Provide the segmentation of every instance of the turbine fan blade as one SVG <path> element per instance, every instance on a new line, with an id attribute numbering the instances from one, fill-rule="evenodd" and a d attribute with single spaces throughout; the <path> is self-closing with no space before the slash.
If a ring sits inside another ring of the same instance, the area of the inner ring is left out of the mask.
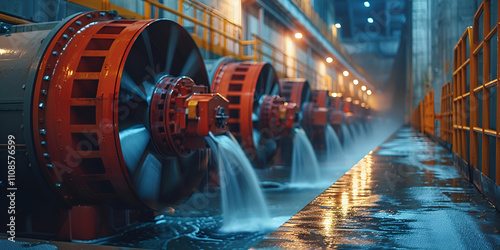
<path id="1" fill-rule="evenodd" d="M 145 45 L 146 52 L 147 54 L 147 58 L 149 61 L 149 65 L 154 72 L 155 67 L 153 54 L 152 51 L 151 42 L 149 37 L 148 32 L 143 32 L 142 31 L 141 36 Z"/>
<path id="2" fill-rule="evenodd" d="M 146 97 L 146 100 L 149 105 L 151 105 L 151 101 L 153 94 L 154 91 L 156 86 L 152 83 L 148 81 L 144 81 L 142 84 L 144 88 Z"/>
<path id="3" fill-rule="evenodd" d="M 119 132 L 119 135 L 123 157 L 128 168 L 130 172 L 134 172 L 140 160 L 142 155 L 146 148 L 150 139 L 150 135 L 148 130 L 142 125 L 135 125 Z"/>
<path id="4" fill-rule="evenodd" d="M 165 71 L 167 74 L 171 74 L 173 61 L 174 61 L 174 57 L 177 49 L 177 42 L 179 39 L 179 34 L 177 29 L 173 28 L 171 28 L 167 47 L 167 51 L 166 55 L 167 57 L 166 62 Z"/>
<path id="5" fill-rule="evenodd" d="M 267 72 L 267 75 L 265 84 L 265 94 L 270 94 L 274 85 L 274 73 L 270 68 Z"/>
<path id="6" fill-rule="evenodd" d="M 152 202 L 156 202 L 159 194 L 160 188 L 159 190 L 160 185 L 162 166 L 161 162 L 152 154 L 148 153 L 143 162 L 139 170 L 136 174 L 134 180 L 135 185 L 137 193 L 146 203 Z"/>
<path id="7" fill-rule="evenodd" d="M 199 63 L 198 57 L 199 55 L 195 48 L 193 48 L 193 49 L 189 54 L 189 56 L 185 62 L 185 63 L 180 73 L 180 76 L 192 76 L 197 72 L 198 72 L 200 64 Z"/>
<path id="8" fill-rule="evenodd" d="M 126 71 L 124 71 L 122 75 L 120 88 L 122 89 L 120 90 L 124 90 L 145 100 L 146 100 L 146 96 L 142 89 L 138 86 Z"/>
<path id="9" fill-rule="evenodd" d="M 168 159 L 164 159 L 162 163 L 163 167 L 161 174 L 162 178 L 162 182 L 159 188 L 161 200 L 165 202 L 169 200 L 175 200 L 175 196 L 180 195 L 179 190 L 183 180 L 181 175 L 180 170 L 179 162 L 177 158 L 170 158 Z"/>

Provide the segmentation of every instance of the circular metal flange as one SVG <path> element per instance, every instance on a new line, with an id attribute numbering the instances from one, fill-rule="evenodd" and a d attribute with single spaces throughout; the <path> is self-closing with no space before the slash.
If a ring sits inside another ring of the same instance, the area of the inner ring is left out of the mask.
<path id="1" fill-rule="evenodd" d="M 285 101 L 285 98 L 278 96 L 271 96 L 267 95 L 262 99 L 260 115 L 259 119 L 260 123 L 261 133 L 261 138 L 266 139 L 271 139 L 276 140 L 283 136 L 288 136 L 292 134 L 293 127 L 298 115 L 298 109 L 295 103 L 291 102 L 289 103 Z"/>
<path id="2" fill-rule="evenodd" d="M 181 125 L 176 123 L 176 116 L 180 114 L 176 111 L 178 108 L 177 101 L 177 97 L 185 96 L 193 93 L 193 87 L 195 84 L 191 78 L 185 77 L 171 77 L 167 76 L 162 78 L 156 86 L 153 96 L 152 103 L 150 110 L 151 130 L 153 140 L 159 152 L 165 156 L 185 156 L 192 152 L 189 148 L 185 147 L 186 140 L 182 131 L 177 128 Z"/>
<path id="3" fill-rule="evenodd" d="M 275 125 L 277 121 L 277 117 L 274 116 L 273 111 L 273 107 L 274 101 L 279 97 L 275 97 L 267 95 L 263 97 L 261 104 L 261 108 L 259 120 L 260 122 L 260 128 L 266 131 L 265 133 L 261 133 L 261 137 L 265 139 L 271 139 L 275 137 L 280 131 L 276 131 L 276 129 L 282 130 L 280 129 L 283 129 L 279 126 L 273 126 Z M 278 116 L 278 120 L 279 122 L 279 118 Z"/>

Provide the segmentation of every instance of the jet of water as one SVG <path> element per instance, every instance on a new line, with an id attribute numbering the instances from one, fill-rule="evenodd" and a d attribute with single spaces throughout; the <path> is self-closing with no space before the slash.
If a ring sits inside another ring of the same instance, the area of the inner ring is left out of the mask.
<path id="1" fill-rule="evenodd" d="M 355 144 L 356 144 L 357 139 L 359 138 L 359 133 L 358 135 L 357 131 L 355 127 L 355 124 L 354 123 L 352 124 L 347 125 L 348 131 L 349 131 L 353 146 Z"/>
<path id="2" fill-rule="evenodd" d="M 266 228 L 271 220 L 261 187 L 260 187 L 258 178 L 249 160 L 240 146 L 235 139 L 225 135 L 221 135 L 213 138 L 217 144 L 216 149 L 214 149 L 219 172 L 222 208 L 223 216 L 223 225 L 220 231 L 227 232 L 241 232 L 258 231 Z"/>
<path id="3" fill-rule="evenodd" d="M 353 141 L 351 134 L 347 126 L 348 125 L 343 124 L 341 126 L 340 124 L 341 130 L 343 141 L 342 145 L 343 145 L 344 150 L 348 150 L 351 148 Z"/>
<path id="4" fill-rule="evenodd" d="M 315 184 L 319 182 L 320 176 L 319 165 L 313 148 L 304 130 L 300 128 L 295 128 L 294 133 L 294 137 L 291 173 L 291 182 L 292 186 L 302 185 L 306 184 Z"/>
<path id="5" fill-rule="evenodd" d="M 328 124 L 325 128 L 326 153 L 325 162 L 326 165 L 331 166 L 335 163 L 340 161 L 344 159 L 344 154 L 341 143 L 336 133 L 333 128 L 329 125 Z"/>
<path id="6" fill-rule="evenodd" d="M 362 142 L 364 138 L 365 141 L 366 139 L 367 134 L 366 134 L 364 129 L 363 127 L 363 123 L 359 122 L 361 123 L 359 123 L 355 125 L 358 133 L 359 134 L 359 138 L 360 138 Z"/>

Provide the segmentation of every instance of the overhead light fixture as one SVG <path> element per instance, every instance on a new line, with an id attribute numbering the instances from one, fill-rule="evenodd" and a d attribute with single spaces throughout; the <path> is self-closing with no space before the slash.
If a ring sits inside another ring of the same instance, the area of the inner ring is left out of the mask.
<path id="1" fill-rule="evenodd" d="M 354 85 L 358 85 L 359 81 L 356 79 L 354 79 L 353 82 Z"/>
<path id="2" fill-rule="evenodd" d="M 347 71 L 343 71 L 343 75 L 345 76 L 349 76 L 349 72 Z"/>
<path id="3" fill-rule="evenodd" d="M 369 6 L 370 8 L 370 2 L 369 1 L 365 1 L 364 4 L 364 6 L 368 8 Z"/>
<path id="4" fill-rule="evenodd" d="M 340 23 L 336 23 L 335 26 L 335 27 L 339 29 L 340 28 L 342 27 Z"/>
<path id="5" fill-rule="evenodd" d="M 298 32 L 296 33 L 295 34 L 295 38 L 300 39 L 303 37 L 302 33 Z"/>
<path id="6" fill-rule="evenodd" d="M 332 93 L 331 96 L 333 97 L 337 97 L 339 95 L 336 93 Z"/>
<path id="7" fill-rule="evenodd" d="M 362 91 L 366 91 L 367 90 L 366 86 L 362 85 L 364 86 L 361 87 Z"/>
<path id="8" fill-rule="evenodd" d="M 367 22 L 369 23 L 373 23 L 374 22 L 373 18 L 369 17 L 371 18 L 367 18 Z"/>
<path id="9" fill-rule="evenodd" d="M 332 63 L 333 62 L 333 58 L 331 57 L 327 57 L 326 60 L 327 63 Z"/>
<path id="10" fill-rule="evenodd" d="M 371 89 L 370 91 L 369 89 L 367 92 L 368 95 L 371 95 L 372 93 Z"/>

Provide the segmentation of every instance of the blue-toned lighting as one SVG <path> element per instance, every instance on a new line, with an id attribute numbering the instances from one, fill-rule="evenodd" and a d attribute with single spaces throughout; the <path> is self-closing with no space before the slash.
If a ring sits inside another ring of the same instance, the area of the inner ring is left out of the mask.
<path id="1" fill-rule="evenodd" d="M 369 18 L 367 19 L 368 23 L 373 23 L 374 22 L 373 18 Z"/>
<path id="2" fill-rule="evenodd" d="M 365 1 L 364 4 L 364 6 L 368 8 L 369 6 L 370 8 L 370 3 L 367 1 Z"/>

